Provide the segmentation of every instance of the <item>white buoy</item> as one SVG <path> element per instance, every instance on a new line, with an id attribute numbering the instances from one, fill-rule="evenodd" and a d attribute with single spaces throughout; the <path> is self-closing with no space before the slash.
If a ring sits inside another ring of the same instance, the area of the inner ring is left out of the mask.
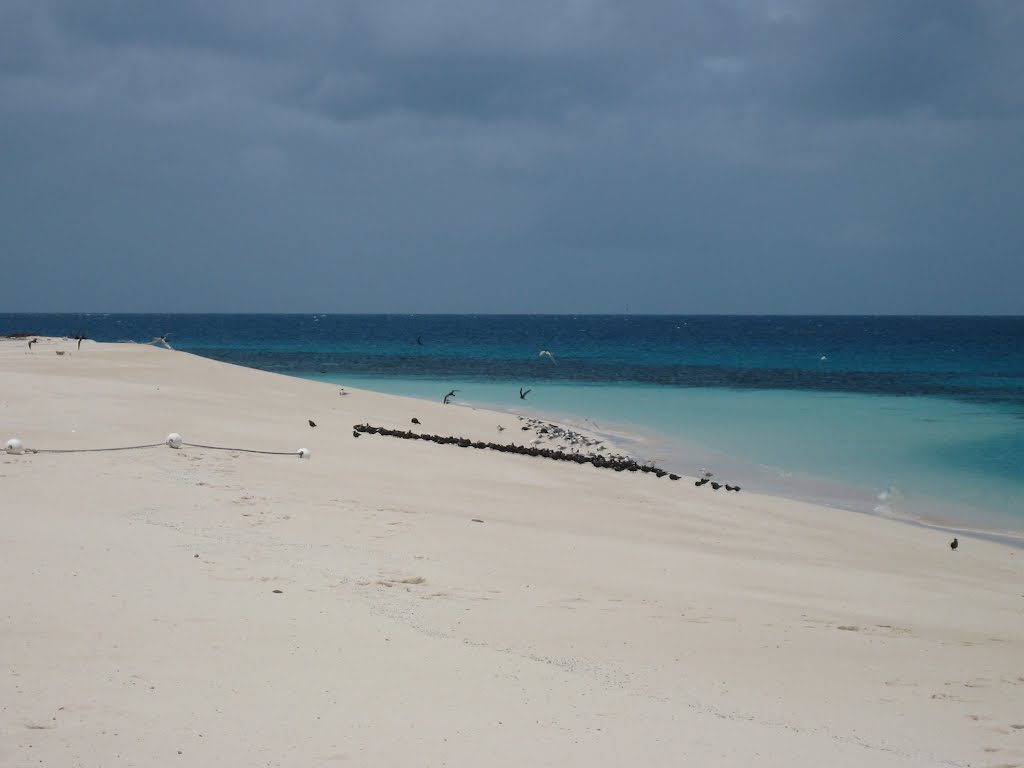
<path id="1" fill-rule="evenodd" d="M 166 442 L 168 446 L 174 449 L 178 449 L 182 446 L 183 439 L 181 435 L 177 433 L 170 433 L 166 439 Z"/>
<path id="2" fill-rule="evenodd" d="M 301 459 L 307 459 L 311 458 L 311 453 L 310 449 L 306 448 L 300 448 L 297 452 L 298 457 Z"/>
<path id="3" fill-rule="evenodd" d="M 21 441 L 17 438 L 9 439 L 6 444 L 5 449 L 8 454 L 19 455 L 24 454 L 24 447 Z"/>

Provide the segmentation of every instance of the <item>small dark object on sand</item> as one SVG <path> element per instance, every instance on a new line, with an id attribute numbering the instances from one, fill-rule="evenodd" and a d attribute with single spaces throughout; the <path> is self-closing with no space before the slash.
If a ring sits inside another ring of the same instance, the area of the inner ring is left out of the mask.
<path id="1" fill-rule="evenodd" d="M 411 423 L 418 425 L 422 423 L 415 417 L 414 416 L 411 420 Z"/>
<path id="2" fill-rule="evenodd" d="M 954 538 L 950 544 L 951 551 L 952 550 L 957 550 L 959 543 L 957 538 Z"/>
<path id="3" fill-rule="evenodd" d="M 283 591 L 279 589 L 275 589 L 274 588 L 273 593 L 278 594 L 283 594 Z"/>
<path id="4" fill-rule="evenodd" d="M 483 523 L 484 521 L 481 519 L 474 518 L 470 520 L 472 521 L 471 522 L 479 523 Z"/>
<path id="5" fill-rule="evenodd" d="M 353 437 L 358 438 L 362 435 L 361 434 L 358 430 L 353 430 Z"/>
<path id="6" fill-rule="evenodd" d="M 308 420 L 308 423 L 311 428 L 314 427 L 318 426 L 317 425 L 312 419 Z"/>

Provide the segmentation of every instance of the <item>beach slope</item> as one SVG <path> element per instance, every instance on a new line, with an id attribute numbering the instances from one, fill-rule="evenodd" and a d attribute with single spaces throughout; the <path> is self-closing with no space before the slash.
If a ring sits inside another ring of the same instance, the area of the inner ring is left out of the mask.
<path id="1" fill-rule="evenodd" d="M 654 475 L 354 432 L 357 423 L 523 445 L 534 434 L 514 415 L 430 403 L 248 370 L 153 346 L 42 339 L 29 351 L 24 340 L 0 340 L 0 442 L 17 436 L 28 449 L 69 450 L 156 445 L 125 451 L 0 454 L 0 566 L 4 686 L 0 687 L 0 765 L 328 765 L 403 766 L 646 765 L 1017 766 L 1024 760 L 1024 551 L 964 537 L 955 553 L 942 532 L 742 491 L 730 493 Z M 162 444 L 172 431 L 191 443 L 177 450 Z"/>

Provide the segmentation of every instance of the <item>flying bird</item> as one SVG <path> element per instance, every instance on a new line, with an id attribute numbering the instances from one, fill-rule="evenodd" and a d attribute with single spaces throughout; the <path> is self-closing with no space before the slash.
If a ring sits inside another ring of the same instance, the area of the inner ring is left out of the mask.
<path id="1" fill-rule="evenodd" d="M 308 420 L 308 423 L 311 428 L 314 427 L 318 426 L 317 425 L 312 419 Z"/>
<path id="2" fill-rule="evenodd" d="M 524 392 L 523 388 L 520 388 L 519 393 L 519 395 L 520 399 L 525 400 L 527 395 L 533 390 L 531 389 L 526 389 Z"/>
<path id="3" fill-rule="evenodd" d="M 952 550 L 957 550 L 958 546 L 958 539 L 954 538 L 950 544 L 951 551 Z"/>
<path id="4" fill-rule="evenodd" d="M 164 334 L 164 335 L 155 337 L 147 344 L 155 345 L 159 344 L 163 346 L 168 349 L 172 349 L 166 338 L 171 334 Z"/>
<path id="5" fill-rule="evenodd" d="M 28 347 L 31 351 L 33 344 L 38 343 L 38 338 L 34 338 L 28 341 Z"/>
<path id="6" fill-rule="evenodd" d="M 77 341 L 77 349 L 80 351 L 82 341 L 87 339 L 88 337 L 85 332 L 79 331 L 74 337 Z"/>
<path id="7" fill-rule="evenodd" d="M 444 396 L 443 402 L 445 405 L 449 404 L 449 398 L 453 397 L 459 390 L 454 389 Z"/>
<path id="8" fill-rule="evenodd" d="M 550 359 L 552 363 L 557 364 L 557 362 L 551 352 L 546 350 L 539 351 L 539 357 L 546 357 Z"/>
<path id="9" fill-rule="evenodd" d="M 423 335 L 419 335 L 416 340 L 416 344 L 421 346 L 423 345 L 422 336 Z"/>

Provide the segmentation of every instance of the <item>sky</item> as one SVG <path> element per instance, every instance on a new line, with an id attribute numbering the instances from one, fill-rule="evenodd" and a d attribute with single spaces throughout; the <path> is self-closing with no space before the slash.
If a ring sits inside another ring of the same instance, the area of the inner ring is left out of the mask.
<path id="1" fill-rule="evenodd" d="M 0 0 L 0 312 L 308 312 L 898 314 L 1024 314 L 1024 2 L 1013 0 L 266 0 Z"/>

